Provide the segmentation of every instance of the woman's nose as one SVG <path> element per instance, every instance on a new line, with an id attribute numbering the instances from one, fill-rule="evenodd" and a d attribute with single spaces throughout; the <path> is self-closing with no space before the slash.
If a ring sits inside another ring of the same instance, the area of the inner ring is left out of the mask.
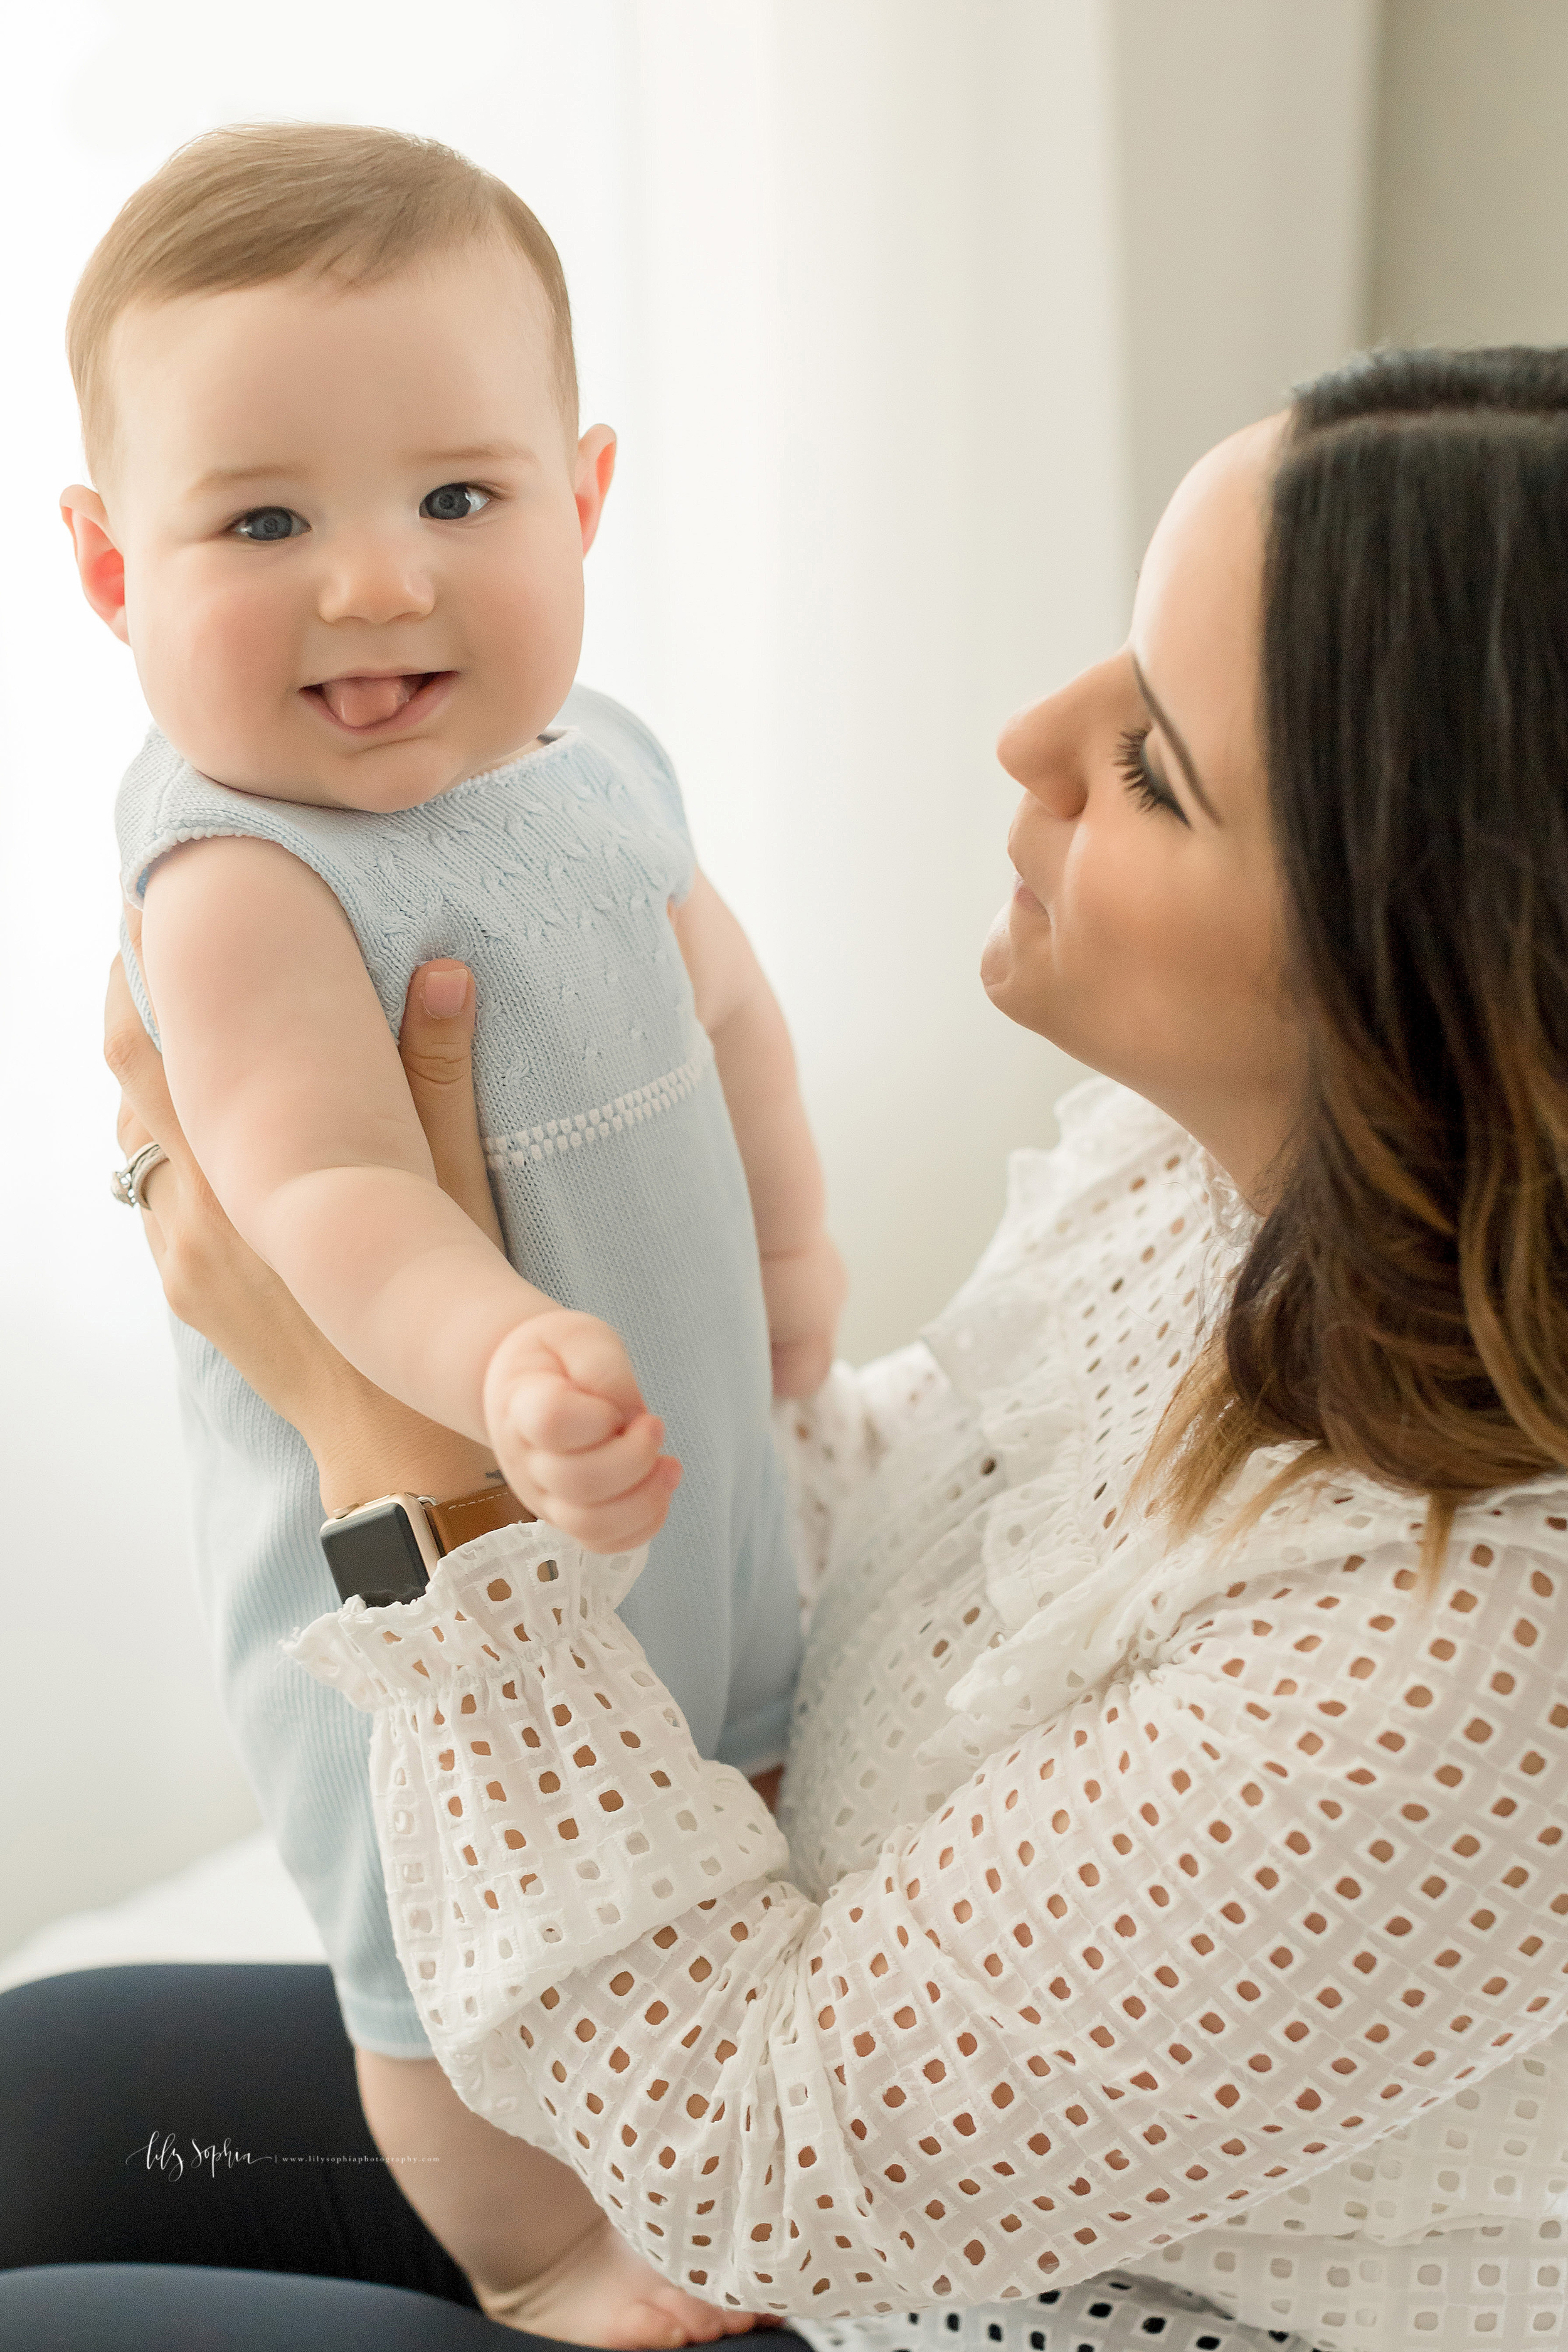
<path id="1" fill-rule="evenodd" d="M 1124 652 L 1097 663 L 1052 694 L 1020 710 L 1004 726 L 996 751 L 1003 768 L 1050 814 L 1066 821 L 1078 817 L 1083 808 L 1097 758 L 1102 759 L 1108 728 L 1115 727 L 1129 700 L 1128 658 Z"/>
<path id="2" fill-rule="evenodd" d="M 434 581 L 416 551 L 398 537 L 386 536 L 342 542 L 331 551 L 321 577 L 318 602 L 321 620 L 330 623 L 352 620 L 378 625 L 429 614 L 435 603 Z"/>
<path id="3" fill-rule="evenodd" d="M 1061 708 L 1067 697 L 1055 695 L 1018 711 L 1005 724 L 997 741 L 997 757 L 1004 770 L 1052 815 L 1065 821 L 1077 817 L 1084 803 L 1086 790 L 1078 730 L 1067 722 L 1068 716 Z"/>

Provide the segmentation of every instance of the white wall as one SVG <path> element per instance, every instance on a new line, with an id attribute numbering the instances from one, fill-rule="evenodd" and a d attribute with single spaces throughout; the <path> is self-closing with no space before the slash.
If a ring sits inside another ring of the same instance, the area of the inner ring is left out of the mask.
<path id="1" fill-rule="evenodd" d="M 1004 835 L 1013 798 L 990 750 L 1005 712 L 1114 642 L 1126 618 L 1105 47 L 1096 11 L 1013 4 L 975 12 L 900 0 L 789 0 L 773 10 L 707 10 L 694 80 L 689 51 L 693 8 L 639 13 L 642 164 L 653 199 L 639 213 L 637 269 L 651 446 L 633 452 L 643 485 L 636 551 L 650 624 L 638 698 L 677 753 L 704 860 L 746 919 L 791 1015 L 854 1290 L 845 1344 L 860 1355 L 899 1342 L 938 1307 L 973 1261 L 1000 1205 L 1004 1153 L 1013 1142 L 1049 1140 L 1062 1061 L 992 1013 L 975 978 L 980 940 L 1006 887 Z"/>
<path id="2" fill-rule="evenodd" d="M 1395 342 L 1568 343 L 1568 9 L 1552 0 L 1386 0 L 1386 60 L 1380 121 L 1377 227 L 1373 268 L 1372 323 L 1377 337 Z"/>
<path id="3" fill-rule="evenodd" d="M 1216 439 L 1285 404 L 1291 385 L 1342 360 L 1364 339 L 1381 0 L 1116 0 L 1115 23 L 1133 557 L 1140 553 L 1177 478 Z"/>
<path id="4" fill-rule="evenodd" d="M 5 1182 L 4 1417 L 13 1530 L 1 1947 L 59 1910 L 108 1898 L 247 1826 L 253 1813 L 216 1712 L 190 1596 L 166 1343 L 155 1286 L 131 1221 L 107 1200 L 113 1094 L 97 1062 L 99 1007 L 114 922 L 111 793 L 142 720 L 128 659 L 80 606 L 52 502 L 79 463 L 58 337 L 74 273 L 119 202 L 177 141 L 223 119 L 269 113 L 384 121 L 444 135 L 519 185 L 561 242 L 579 318 L 586 410 L 621 427 L 622 469 L 592 570 L 585 676 L 642 708 L 677 756 L 704 860 L 753 931 L 790 1013 L 856 1292 L 845 1339 L 859 1353 L 905 1338 L 963 1274 L 995 1217 L 1007 1146 L 1047 1139 L 1066 1064 L 990 1013 L 973 975 L 980 937 L 1005 887 L 1006 788 L 989 751 L 1000 718 L 1118 641 L 1141 533 L 1189 457 L 1353 337 L 1370 0 L 447 0 L 441 70 L 430 70 L 424 5 L 384 0 L 370 43 L 357 5 L 274 0 L 261 16 L 173 0 L 59 1 L 10 40 L 15 108 L 0 163 L 9 218 L 7 426 L 16 468 L 0 578 L 7 926 L 0 948 L 20 1055 Z"/>

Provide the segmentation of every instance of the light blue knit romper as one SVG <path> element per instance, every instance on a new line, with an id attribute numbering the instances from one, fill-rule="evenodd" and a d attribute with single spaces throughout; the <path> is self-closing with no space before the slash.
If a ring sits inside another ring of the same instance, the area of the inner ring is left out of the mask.
<path id="1" fill-rule="evenodd" d="M 695 863 L 677 782 L 660 747 L 637 719 L 605 697 L 574 688 L 545 747 L 416 808 L 385 814 L 299 806 L 242 794 L 205 780 L 154 730 L 122 783 L 116 808 L 122 887 L 140 906 L 151 867 L 179 843 L 225 834 L 278 842 L 322 876 L 343 907 L 394 1033 L 413 970 L 432 956 L 461 957 L 477 974 L 476 1088 L 493 1186 L 512 1263 L 554 1298 L 603 1318 L 619 1332 L 685 1474 L 646 1570 L 621 1612 L 684 1711 L 700 1752 L 755 1771 L 781 1757 L 799 1653 L 798 1609 L 779 1471 L 769 1434 L 769 1345 L 747 1185 L 711 1055 L 666 909 L 689 887 Z M 263 1814 L 321 1931 L 351 2039 L 392 2055 L 423 2055 L 429 2050 L 394 1949 L 367 1790 L 369 1718 L 279 1654 L 279 1640 L 337 1603 L 318 1537 L 321 1513 L 314 1465 L 303 1444 L 203 1338 L 173 1324 L 192 1478 L 197 1570 L 227 1715 Z M 137 962 L 126 943 L 126 964 L 144 1023 L 156 1034 Z"/>

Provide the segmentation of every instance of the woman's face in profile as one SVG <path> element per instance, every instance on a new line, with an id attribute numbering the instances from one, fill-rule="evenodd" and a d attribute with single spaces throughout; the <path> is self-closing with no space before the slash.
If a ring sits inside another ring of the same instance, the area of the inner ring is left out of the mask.
<path id="1" fill-rule="evenodd" d="M 1245 1191 L 1284 1140 L 1299 1095 L 1300 1029 L 1284 991 L 1282 899 L 1269 833 L 1260 730 L 1259 642 L 1265 498 L 1283 422 L 1272 418 L 1218 446 L 1184 480 L 1154 534 L 1141 573 L 1128 646 L 1008 722 L 997 747 L 1002 764 L 1026 790 L 1008 840 L 1018 883 L 985 941 L 981 977 L 999 1010 L 1163 1108 L 1212 1150 Z"/>

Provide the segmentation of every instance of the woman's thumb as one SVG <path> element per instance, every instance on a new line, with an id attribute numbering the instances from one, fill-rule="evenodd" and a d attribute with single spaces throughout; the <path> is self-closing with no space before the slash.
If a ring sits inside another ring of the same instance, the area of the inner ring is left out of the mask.
<path id="1" fill-rule="evenodd" d="M 466 967 L 459 963 L 436 962 L 421 967 L 419 977 L 421 1003 L 424 1013 L 437 1021 L 446 1022 L 467 1011 L 470 1013 L 469 1029 L 471 1034 L 471 1008 L 469 1004 L 469 975 Z"/>
<path id="2" fill-rule="evenodd" d="M 439 1184 L 500 1248 L 502 1242 L 486 1173 L 473 1091 L 472 1054 L 476 992 L 470 972 L 460 961 L 443 958 L 419 967 L 410 980 L 398 1045 L 414 1104 L 430 1148 Z"/>

